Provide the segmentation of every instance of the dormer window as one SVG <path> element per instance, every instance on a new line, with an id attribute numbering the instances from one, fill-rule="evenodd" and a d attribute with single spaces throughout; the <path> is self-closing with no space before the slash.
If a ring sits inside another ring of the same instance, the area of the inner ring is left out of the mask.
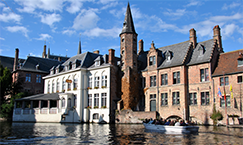
<path id="1" fill-rule="evenodd" d="M 95 66 L 100 66 L 100 61 L 96 61 L 95 64 Z"/>
<path id="2" fill-rule="evenodd" d="M 39 64 L 36 65 L 36 70 L 39 70 Z"/>
<path id="3" fill-rule="evenodd" d="M 170 61 L 172 58 L 172 52 L 168 51 L 167 50 L 165 56 L 167 61 Z"/>
<path id="4" fill-rule="evenodd" d="M 242 53 L 239 53 L 238 60 L 237 58 L 238 63 L 238 67 L 239 67 L 243 66 L 243 57 Z"/>
<path id="5" fill-rule="evenodd" d="M 54 75 L 55 73 L 55 66 L 53 66 L 50 71 L 52 76 L 53 73 Z"/>
<path id="6" fill-rule="evenodd" d="M 71 70 L 72 68 L 72 62 L 70 61 L 69 63 L 68 70 Z"/>
<path id="7" fill-rule="evenodd" d="M 200 43 L 198 50 L 201 56 L 202 55 L 205 53 L 205 49 L 203 45 L 201 44 Z"/>
<path id="8" fill-rule="evenodd" d="M 149 66 L 154 65 L 155 65 L 156 57 L 154 56 L 150 56 L 149 59 Z"/>
<path id="9" fill-rule="evenodd" d="M 78 67 L 80 64 L 80 60 L 76 59 L 75 60 L 72 64 L 72 68 L 74 69 Z"/>

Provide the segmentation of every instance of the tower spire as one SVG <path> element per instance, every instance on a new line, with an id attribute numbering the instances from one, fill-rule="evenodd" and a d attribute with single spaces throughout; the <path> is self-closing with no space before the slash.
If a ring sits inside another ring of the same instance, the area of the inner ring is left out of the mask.
<path id="1" fill-rule="evenodd" d="M 120 35 L 124 33 L 133 33 L 137 35 L 137 34 L 134 27 L 132 16 L 129 1 L 127 7 L 127 8 L 124 21 L 122 31 Z"/>
<path id="2" fill-rule="evenodd" d="M 81 34 L 80 32 L 79 44 L 78 49 L 78 53 L 76 54 L 81 54 L 82 53 L 81 50 Z"/>

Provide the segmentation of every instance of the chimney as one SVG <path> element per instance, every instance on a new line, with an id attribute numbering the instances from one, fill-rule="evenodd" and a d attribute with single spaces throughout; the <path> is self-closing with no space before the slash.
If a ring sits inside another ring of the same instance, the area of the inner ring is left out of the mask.
<path id="1" fill-rule="evenodd" d="M 220 29 L 219 25 L 215 25 L 217 26 L 214 26 L 213 31 L 213 37 L 215 41 L 216 39 L 218 46 L 218 47 L 222 53 L 223 51 L 221 39 Z"/>
<path id="2" fill-rule="evenodd" d="M 46 45 L 44 45 L 44 49 L 42 54 L 42 58 L 46 58 Z"/>
<path id="3" fill-rule="evenodd" d="M 50 48 L 48 48 L 48 51 L 47 58 L 50 58 Z"/>
<path id="4" fill-rule="evenodd" d="M 19 50 L 17 47 L 15 51 L 15 55 L 14 62 L 13 71 L 17 70 L 18 64 Z"/>
<path id="5" fill-rule="evenodd" d="M 93 51 L 93 53 L 99 54 L 99 50 L 95 50 L 97 51 Z"/>
<path id="6" fill-rule="evenodd" d="M 143 52 L 143 40 L 141 40 L 143 39 L 139 40 L 139 50 L 138 54 L 141 54 L 139 53 Z"/>
<path id="7" fill-rule="evenodd" d="M 197 42 L 196 32 L 194 28 L 193 28 L 189 30 L 190 35 L 189 39 L 190 37 L 190 42 L 194 43 L 193 44 L 193 48 L 197 47 L 196 46 Z"/>
<path id="8" fill-rule="evenodd" d="M 115 59 L 114 53 L 115 55 L 115 50 L 113 49 L 109 49 L 109 58 L 108 62 L 112 65 L 116 65 L 115 64 L 114 60 L 115 62 L 114 58 Z"/>

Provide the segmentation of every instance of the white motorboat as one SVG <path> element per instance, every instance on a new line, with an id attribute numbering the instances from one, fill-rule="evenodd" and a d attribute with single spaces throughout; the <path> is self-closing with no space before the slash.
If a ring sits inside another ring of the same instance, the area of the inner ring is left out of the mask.
<path id="1" fill-rule="evenodd" d="M 151 124 L 143 123 L 143 124 L 147 130 L 152 130 L 160 132 L 169 133 L 175 134 L 190 133 L 197 133 L 199 128 L 198 126 L 173 126 L 163 125 L 159 125 Z"/>

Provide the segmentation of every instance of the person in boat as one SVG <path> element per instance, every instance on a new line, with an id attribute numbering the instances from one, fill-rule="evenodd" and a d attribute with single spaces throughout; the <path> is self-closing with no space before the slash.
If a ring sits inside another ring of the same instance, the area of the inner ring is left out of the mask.
<path id="1" fill-rule="evenodd" d="M 147 123 L 150 124 L 154 124 L 155 122 L 156 121 L 151 118 L 149 122 Z"/>
<path id="2" fill-rule="evenodd" d="M 144 123 L 148 123 L 149 121 L 150 120 L 146 118 L 143 122 Z"/>
<path id="3" fill-rule="evenodd" d="M 168 121 L 167 119 L 167 122 L 163 125 L 169 125 L 171 122 L 170 118 Z"/>
<path id="4" fill-rule="evenodd" d="M 155 124 L 156 125 L 161 125 L 160 121 L 158 120 L 160 119 L 156 119 Z"/>
<path id="5" fill-rule="evenodd" d="M 177 118 L 175 125 L 176 126 L 180 126 L 181 125 L 178 119 Z"/>
<path id="6" fill-rule="evenodd" d="M 187 124 L 183 121 L 185 120 L 181 120 L 180 122 L 180 126 L 187 126 Z"/>
<path id="7" fill-rule="evenodd" d="M 161 117 L 159 121 L 161 125 L 164 125 L 165 124 L 165 120 L 162 118 Z"/>
<path id="8" fill-rule="evenodd" d="M 173 119 L 169 125 L 170 126 L 174 126 L 175 122 Z"/>

